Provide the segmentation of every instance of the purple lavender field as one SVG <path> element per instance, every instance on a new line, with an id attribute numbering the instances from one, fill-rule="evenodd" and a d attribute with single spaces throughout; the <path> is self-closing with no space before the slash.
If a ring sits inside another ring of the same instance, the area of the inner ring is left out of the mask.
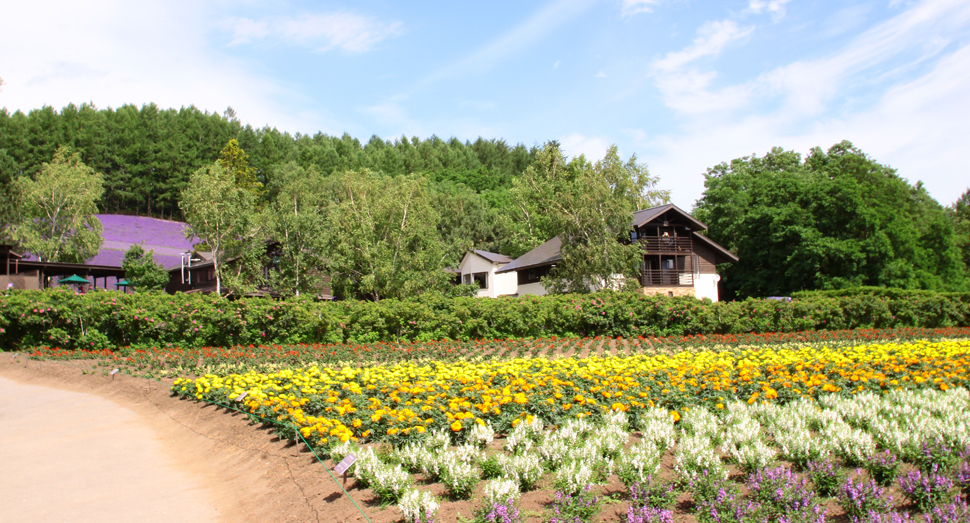
<path id="1" fill-rule="evenodd" d="M 107 214 L 100 214 L 96 217 L 102 222 L 104 242 L 98 254 L 86 262 L 90 264 L 120 267 L 126 251 L 134 244 L 140 244 L 146 251 L 154 249 L 154 260 L 166 268 L 177 267 L 181 262 L 181 253 L 192 249 L 193 244 L 198 243 L 197 239 L 189 240 L 184 237 L 185 223 L 148 217 Z"/>

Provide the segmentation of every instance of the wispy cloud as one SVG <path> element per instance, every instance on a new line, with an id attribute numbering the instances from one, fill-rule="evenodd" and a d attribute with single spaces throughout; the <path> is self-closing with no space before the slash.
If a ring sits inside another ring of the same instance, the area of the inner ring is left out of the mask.
<path id="1" fill-rule="evenodd" d="M 578 133 L 572 133 L 559 139 L 560 145 L 564 153 L 570 157 L 577 157 L 581 155 L 585 156 L 587 160 L 595 161 L 603 158 L 608 149 L 612 144 L 608 139 L 601 137 L 591 137 Z"/>
<path id="2" fill-rule="evenodd" d="M 399 93 L 384 101 L 364 109 L 368 113 L 377 117 L 387 114 L 386 110 L 387 106 L 395 107 L 394 115 L 406 114 L 405 101 L 431 86 L 450 79 L 486 74 L 504 60 L 511 56 L 517 56 L 530 46 L 546 37 L 559 26 L 577 16 L 595 4 L 595 0 L 556 0 L 551 2 L 523 22 L 488 43 L 468 56 L 429 74 L 408 90 Z M 388 120 L 379 120 L 388 123 L 396 123 Z M 414 126 L 414 122 L 410 122 L 405 125 Z M 560 64 L 557 60 L 553 68 Z"/>
<path id="3" fill-rule="evenodd" d="M 5 6 L 4 14 L 20 23 L 8 25 L 0 34 L 0 64 L 5 84 L 0 97 L 0 105 L 12 111 L 19 109 L 26 111 L 48 105 L 59 108 L 71 103 L 91 102 L 101 107 L 153 102 L 162 107 L 192 106 L 219 113 L 231 105 L 245 121 L 257 126 L 271 124 L 288 130 L 308 132 L 328 127 L 326 119 L 308 109 L 301 112 L 287 110 L 283 101 L 301 100 L 306 108 L 310 104 L 304 95 L 271 79 L 257 75 L 238 61 L 213 51 L 207 39 L 215 13 L 211 6 L 184 0 L 154 1 L 122 5 L 110 0 L 94 0 L 84 4 L 65 0 L 47 3 L 22 2 Z"/>
<path id="4" fill-rule="evenodd" d="M 384 22 L 368 17 L 351 13 L 331 13 L 294 17 L 273 17 L 261 20 L 255 20 L 247 18 L 228 18 L 223 25 L 233 34 L 229 46 L 250 43 L 256 40 L 272 39 L 294 45 L 309 47 L 319 52 L 338 49 L 354 53 L 368 51 L 384 39 L 402 34 L 402 22 Z"/>
<path id="5" fill-rule="evenodd" d="M 630 16 L 641 13 L 648 13 L 653 12 L 655 6 L 659 4 L 661 0 L 622 0 L 622 14 L 625 16 Z"/>
<path id="6" fill-rule="evenodd" d="M 774 145 L 806 152 L 813 146 L 825 147 L 847 138 L 881 162 L 897 167 L 903 177 L 933 179 L 926 186 L 945 205 L 966 188 L 966 178 L 958 171 L 970 125 L 964 116 L 970 113 L 970 101 L 963 93 L 970 92 L 970 46 L 965 44 L 953 49 L 970 24 L 970 5 L 957 0 L 928 1 L 913 4 L 891 18 L 859 34 L 840 49 L 821 57 L 794 61 L 739 82 L 715 88 L 716 67 L 700 72 L 692 63 L 701 56 L 714 56 L 741 32 L 722 28 L 723 38 L 699 36 L 691 46 L 671 54 L 655 63 L 654 81 L 664 94 L 664 103 L 681 114 L 677 131 L 651 136 L 639 134 L 638 143 L 659 153 L 651 161 L 654 171 L 674 189 L 674 199 L 684 205 L 701 195 L 704 169 L 722 161 L 750 154 L 764 154 Z M 738 109 L 725 118 L 724 108 Z M 952 176 L 940 176 L 939 172 L 952 172 Z M 845 104 L 855 97 L 858 103 Z"/>
<path id="7" fill-rule="evenodd" d="M 490 70 L 503 60 L 511 56 L 517 55 L 534 43 L 546 37 L 559 26 L 580 14 L 594 4 L 594 0 L 556 0 L 548 4 L 526 20 L 482 47 L 470 55 L 433 73 L 424 79 L 418 87 L 422 87 L 449 78 L 474 74 L 482 74 Z"/>
<path id="8" fill-rule="evenodd" d="M 747 86 L 735 86 L 716 91 L 710 89 L 717 75 L 714 70 L 702 71 L 691 65 L 698 59 L 717 56 L 728 45 L 746 38 L 755 30 L 753 26 L 742 27 L 732 20 L 706 22 L 697 31 L 698 35 L 692 43 L 682 50 L 669 53 L 652 64 L 652 74 L 667 106 L 683 113 L 703 113 L 714 110 L 722 110 L 735 108 L 747 102 L 752 94 Z"/>
<path id="9" fill-rule="evenodd" d="M 714 21 L 704 23 L 697 31 L 698 35 L 690 46 L 682 50 L 669 53 L 663 58 L 653 63 L 655 68 L 667 72 L 676 70 L 699 58 L 718 55 L 728 44 L 748 36 L 754 31 L 754 26 L 742 27 L 732 20 Z"/>
<path id="10" fill-rule="evenodd" d="M 748 10 L 756 14 L 767 13 L 771 15 L 775 21 L 780 20 L 786 13 L 785 5 L 791 1 L 789 0 L 750 0 Z"/>

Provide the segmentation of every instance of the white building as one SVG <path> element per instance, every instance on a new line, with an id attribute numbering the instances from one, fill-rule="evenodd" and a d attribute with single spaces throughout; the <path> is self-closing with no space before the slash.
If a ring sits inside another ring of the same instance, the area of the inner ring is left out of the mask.
<path id="1" fill-rule="evenodd" d="M 462 284 L 473 285 L 477 284 L 479 288 L 477 295 L 481 297 L 496 297 L 506 295 L 514 295 L 517 291 L 517 276 L 515 272 L 507 273 L 499 273 L 498 271 L 513 261 L 510 257 L 500 254 L 479 250 L 475 250 L 467 252 L 458 267 Z"/>

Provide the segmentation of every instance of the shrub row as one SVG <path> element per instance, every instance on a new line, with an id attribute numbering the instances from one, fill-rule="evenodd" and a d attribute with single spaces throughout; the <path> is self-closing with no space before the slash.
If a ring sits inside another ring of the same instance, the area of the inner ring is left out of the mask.
<path id="1" fill-rule="evenodd" d="M 951 296 L 930 293 L 897 298 L 866 295 L 800 298 L 791 301 L 753 300 L 714 303 L 687 297 L 661 297 L 622 293 L 489 299 L 429 297 L 409 301 L 387 300 L 379 302 L 316 302 L 304 299 L 274 300 L 258 298 L 231 300 L 196 294 L 133 294 L 98 292 L 81 295 L 58 289 L 43 291 L 14 291 L 0 298 L 0 346 L 6 349 L 45 346 L 97 348 L 153 346 L 214 347 L 244 344 L 336 343 L 408 340 L 594 336 L 659 336 L 869 328 L 970 326 L 970 302 Z"/>
<path id="2" fill-rule="evenodd" d="M 930 290 L 910 289 L 864 286 L 840 289 L 827 290 L 795 291 L 791 297 L 800 298 L 831 297 L 862 296 L 869 296 L 899 299 L 919 297 L 942 296 L 970 304 L 970 292 L 939 292 Z"/>

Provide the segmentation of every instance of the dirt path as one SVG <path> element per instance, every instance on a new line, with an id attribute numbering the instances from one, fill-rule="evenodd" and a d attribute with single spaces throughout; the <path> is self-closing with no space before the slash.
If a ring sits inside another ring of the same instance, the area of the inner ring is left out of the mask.
<path id="1" fill-rule="evenodd" d="M 0 519 L 3 523 L 44 521 L 99 522 L 126 521 L 154 522 L 183 521 L 216 522 L 364 522 L 363 518 L 307 450 L 278 439 L 269 430 L 250 425 L 244 416 L 174 397 L 168 391 L 169 384 L 118 374 L 113 380 L 89 362 L 44 362 L 0 352 Z M 401 518 L 397 509 L 381 509 L 371 491 L 354 488 L 353 478 L 346 487 L 374 523 L 386 523 Z"/>
<path id="2" fill-rule="evenodd" d="M 187 513 L 194 522 L 217 522 L 218 514 L 199 478 L 176 467 L 151 429 L 145 426 L 134 412 L 96 396 L 25 384 L 0 377 L 0 461 L 3 465 L 3 473 L 0 477 L 0 501 L 6 522 L 65 521 L 85 522 L 134 521 L 163 523 L 184 521 Z"/>

